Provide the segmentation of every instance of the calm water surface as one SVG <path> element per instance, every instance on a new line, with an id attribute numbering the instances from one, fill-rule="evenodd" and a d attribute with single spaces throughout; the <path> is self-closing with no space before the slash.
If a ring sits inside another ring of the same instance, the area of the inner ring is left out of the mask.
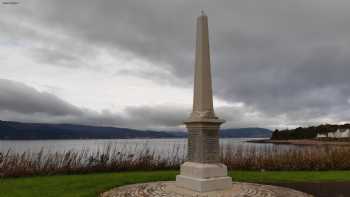
<path id="1" fill-rule="evenodd" d="M 0 152 L 6 152 L 9 150 L 16 153 L 21 153 L 25 152 L 36 153 L 41 150 L 49 152 L 59 152 L 74 151 L 78 152 L 82 150 L 87 150 L 90 152 L 103 151 L 109 146 L 117 149 L 118 151 L 130 153 L 138 153 L 147 150 L 153 151 L 157 154 L 162 155 L 170 155 L 175 154 L 174 151 L 181 155 L 185 153 L 187 148 L 187 139 L 117 139 L 97 140 L 91 139 L 93 140 L 0 140 Z M 280 145 L 264 144 L 248 143 L 247 140 L 258 139 L 256 138 L 226 138 L 224 139 L 220 139 L 220 143 L 222 147 L 229 146 L 233 148 L 238 148 L 245 149 L 256 148 L 261 149 L 266 148 L 270 148 L 274 146 L 289 148 L 289 145 Z"/>

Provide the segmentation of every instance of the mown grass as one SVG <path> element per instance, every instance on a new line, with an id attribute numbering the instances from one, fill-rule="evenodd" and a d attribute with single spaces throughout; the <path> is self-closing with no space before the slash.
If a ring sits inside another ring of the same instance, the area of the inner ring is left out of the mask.
<path id="1" fill-rule="evenodd" d="M 136 183 L 153 181 L 170 180 L 174 179 L 177 171 L 160 171 L 156 172 L 143 172 L 103 173 L 80 175 L 65 175 L 49 176 L 37 177 L 13 178 L 0 180 L 0 197 L 38 197 L 40 196 L 51 197 L 61 196 L 64 197 L 93 197 L 98 196 L 99 193 L 113 187 L 129 184 Z"/>
<path id="2" fill-rule="evenodd" d="M 42 196 L 49 197 L 97 197 L 99 193 L 114 187 L 129 184 L 154 181 L 166 181 L 175 180 L 175 177 L 178 171 L 156 171 L 152 172 L 132 172 L 110 173 L 99 173 L 79 175 L 65 175 L 45 176 L 18 178 L 10 178 L 0 179 L 0 197 L 38 197 Z M 240 181 L 260 183 L 289 182 L 308 182 L 339 181 L 350 181 L 350 171 L 325 171 L 321 172 L 309 171 L 268 171 L 264 172 L 252 171 L 233 171 L 229 173 L 233 178 L 234 181 Z"/>

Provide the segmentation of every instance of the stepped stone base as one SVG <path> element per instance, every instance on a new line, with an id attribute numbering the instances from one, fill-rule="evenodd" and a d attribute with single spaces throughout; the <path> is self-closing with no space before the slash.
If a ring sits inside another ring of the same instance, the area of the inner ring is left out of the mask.
<path id="1" fill-rule="evenodd" d="M 286 188 L 267 185 L 263 185 L 247 183 L 238 183 L 234 182 L 231 187 L 224 190 L 205 192 L 197 192 L 183 188 L 177 186 L 175 182 L 152 182 L 154 183 L 149 183 L 130 185 L 116 188 L 101 194 L 100 197 L 312 197 L 312 195 L 307 194 L 291 189 Z"/>
<path id="2" fill-rule="evenodd" d="M 210 164 L 206 163 L 186 162 L 181 166 L 180 173 L 176 178 L 176 186 L 199 192 L 205 192 L 230 188 L 232 185 L 232 178 L 227 176 L 227 168 L 224 164 L 218 163 Z"/>
<path id="3" fill-rule="evenodd" d="M 176 184 L 179 188 L 180 187 L 198 192 L 206 192 L 210 191 L 221 190 L 229 188 L 232 186 L 232 181 L 231 177 L 221 177 L 215 178 L 203 179 L 188 177 L 180 175 L 179 174 L 176 178 Z"/>

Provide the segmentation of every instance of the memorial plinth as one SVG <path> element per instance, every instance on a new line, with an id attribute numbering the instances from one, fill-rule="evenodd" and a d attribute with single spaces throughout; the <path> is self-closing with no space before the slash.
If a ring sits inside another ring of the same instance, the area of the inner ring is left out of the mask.
<path id="1" fill-rule="evenodd" d="M 195 66 L 193 108 L 190 118 L 184 122 L 188 131 L 188 146 L 187 161 L 180 167 L 180 174 L 176 178 L 176 182 L 177 186 L 199 192 L 205 192 L 230 188 L 232 185 L 232 178 L 227 176 L 227 167 L 223 164 L 221 164 L 219 158 L 220 154 L 219 149 L 219 131 L 220 125 L 225 122 L 215 116 L 213 105 L 212 87 L 210 62 L 209 38 L 207 17 L 203 12 L 197 19 L 196 49 L 195 58 Z"/>
<path id="2" fill-rule="evenodd" d="M 194 120 L 185 122 L 188 130 L 188 149 L 187 160 L 180 168 L 180 174 L 176 178 L 176 184 L 180 187 L 186 188 L 198 192 L 206 192 L 216 190 L 220 190 L 228 188 L 232 186 L 232 178 L 227 176 L 227 167 L 223 164 L 219 162 L 219 158 L 220 154 L 219 149 L 219 135 L 218 130 L 223 121 L 219 119 L 211 119 L 204 122 L 203 120 L 199 121 L 194 121 Z"/>

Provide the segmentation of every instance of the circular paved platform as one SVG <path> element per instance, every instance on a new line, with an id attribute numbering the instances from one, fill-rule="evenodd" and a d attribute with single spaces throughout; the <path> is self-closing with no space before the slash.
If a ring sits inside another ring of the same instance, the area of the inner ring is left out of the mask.
<path id="1" fill-rule="evenodd" d="M 234 182 L 231 188 L 226 190 L 220 191 L 208 192 L 202 193 L 190 191 L 185 189 L 176 187 L 175 182 L 151 182 L 153 183 L 148 183 L 131 185 L 115 188 L 102 194 L 101 193 L 101 197 L 311 197 L 313 196 L 298 191 L 286 188 L 267 185 L 254 184 L 248 183 L 238 183 Z"/>

